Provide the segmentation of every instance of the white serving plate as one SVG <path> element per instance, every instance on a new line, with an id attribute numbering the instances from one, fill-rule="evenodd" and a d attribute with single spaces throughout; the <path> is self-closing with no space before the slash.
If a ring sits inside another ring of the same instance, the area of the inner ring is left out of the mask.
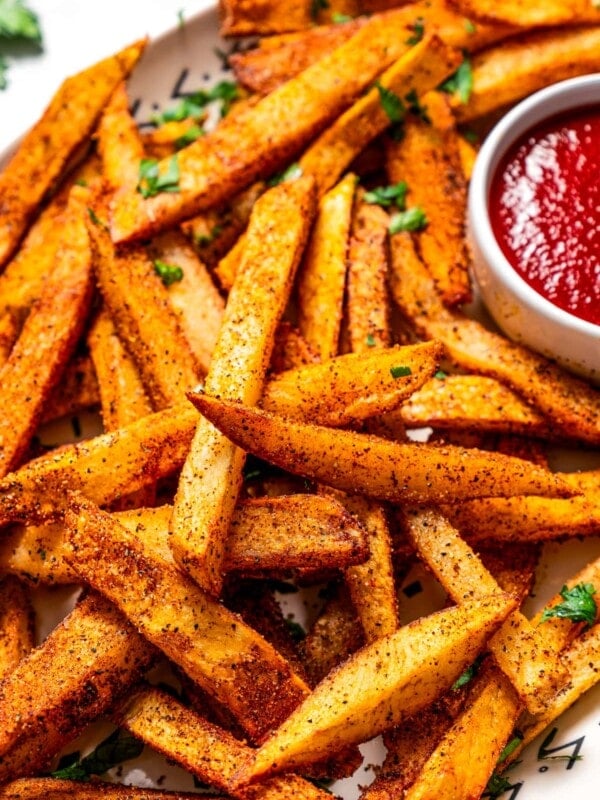
<path id="1" fill-rule="evenodd" d="M 500 796 L 505 800 L 563 800 L 567 796 L 579 800 L 597 797 L 600 777 L 600 686 L 590 692 L 526 750 L 521 761 L 508 773 L 513 787 Z M 173 103 L 179 93 L 206 87 L 228 76 L 216 49 L 228 50 L 232 45 L 219 39 L 216 6 L 187 19 L 183 28 L 177 27 L 151 42 L 129 84 L 130 98 L 136 109 L 136 118 L 141 125 L 156 111 Z M 526 610 L 532 613 L 561 588 L 564 581 L 588 561 L 600 555 L 600 539 L 589 539 L 582 542 L 575 541 L 562 545 L 547 545 L 539 572 L 539 585 Z M 184 791 L 198 791 L 191 776 L 147 749 L 140 758 L 113 771 L 114 780 L 145 786 Z M 35 602 L 39 617 L 39 637 L 43 637 L 62 617 L 73 601 L 73 590 L 44 590 L 36 591 Z M 380 761 L 384 752 L 380 743 L 376 741 L 362 746 L 366 762 L 353 778 L 332 784 L 331 791 L 345 800 L 357 800 L 360 788 L 374 779 L 373 765 Z M 419 579 L 424 585 L 428 579 L 417 567 L 417 573 L 411 573 L 400 588 L 403 620 L 413 618 L 423 612 L 423 593 L 409 598 L 402 590 Z M 67 750 L 85 749 L 108 732 L 107 726 L 96 725 Z M 283 600 L 286 612 L 294 614 L 301 623 L 307 611 L 297 603 L 296 596 L 286 596 Z M 83 436 L 92 435 L 94 422 L 83 419 Z M 46 429 L 46 441 L 55 441 L 60 433 L 56 428 Z M 556 467 L 569 468 L 563 454 L 556 456 Z M 567 757 L 578 755 L 577 761 Z"/>

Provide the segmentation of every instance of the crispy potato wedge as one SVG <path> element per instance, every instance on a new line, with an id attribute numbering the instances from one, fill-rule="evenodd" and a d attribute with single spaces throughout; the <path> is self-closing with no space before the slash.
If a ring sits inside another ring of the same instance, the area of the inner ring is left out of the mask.
<path id="1" fill-rule="evenodd" d="M 541 494 L 551 496 L 565 496 L 571 493 L 565 483 L 555 475 L 528 462 L 499 454 L 458 447 L 397 443 L 364 434 L 299 423 L 230 401 L 220 400 L 205 394 L 189 394 L 190 398 L 203 415 L 240 446 L 256 455 L 289 471 L 353 493 L 361 493 L 375 499 L 424 503 L 448 500 L 452 502 L 466 497 L 523 494 Z"/>
<path id="2" fill-rule="evenodd" d="M 95 370 L 91 359 L 86 356 L 74 356 L 66 366 L 59 386 L 55 388 L 48 398 L 43 411 L 41 421 L 45 422 L 91 409 L 99 405 L 100 397 L 98 382 Z"/>
<path id="3" fill-rule="evenodd" d="M 121 83 L 115 90 L 101 115 L 96 134 L 104 179 L 110 189 L 115 190 L 124 183 L 135 184 L 138 179 L 140 163 L 144 155 L 144 147 L 136 124 L 129 110 L 129 103 L 125 84 Z"/>
<path id="4" fill-rule="evenodd" d="M 47 398 L 59 381 L 66 362 L 71 356 L 84 325 L 92 295 L 91 253 L 83 219 L 79 229 L 62 249 L 60 261 L 45 282 L 40 297 L 34 304 L 8 359 L 0 370 L 0 380 L 3 390 L 0 396 L 0 475 L 4 476 L 19 464 L 37 427 Z"/>
<path id="5" fill-rule="evenodd" d="M 500 594 L 430 615 L 364 647 L 326 677 L 309 696 L 272 735 L 258 751 L 251 767 L 240 769 L 239 781 L 254 780 L 259 776 L 311 763 L 344 746 L 369 739 L 427 705 L 443 692 L 475 657 L 488 638 L 514 606 L 514 601 L 507 595 Z"/>
<path id="6" fill-rule="evenodd" d="M 22 659 L 29 654 L 34 645 L 34 612 L 26 590 L 17 578 L 9 575 L 2 578 L 0 582 L 0 681 L 9 675 L 17 666 Z"/>
<path id="7" fill-rule="evenodd" d="M 274 648 L 238 617 L 197 587 L 191 579 L 128 532 L 120 523 L 88 501 L 73 496 L 74 505 L 65 515 L 70 531 L 72 550 L 67 558 L 82 578 L 110 598 L 143 634 L 230 711 L 249 736 L 259 741 L 288 715 L 306 694 L 306 686 Z"/>
<path id="8" fill-rule="evenodd" d="M 46 639 L 13 669 L 0 686 L 0 776 L 2 781 L 37 773 L 47 768 L 54 755 L 68 742 L 81 732 L 88 723 L 106 710 L 141 674 L 154 657 L 154 649 L 135 632 L 120 613 L 103 598 L 90 594 L 82 600 L 68 616 Z"/>
<path id="9" fill-rule="evenodd" d="M 70 156 L 92 131 L 97 118 L 115 88 L 131 71 L 144 50 L 145 42 L 140 41 L 66 80 L 54 96 L 42 117 L 22 140 L 16 152 L 0 177 L 0 210 L 2 221 L 0 228 L 0 265 L 4 264 L 15 249 L 45 195 L 55 184 Z"/>
<path id="10" fill-rule="evenodd" d="M 198 794 L 162 791 L 95 781 L 90 783 L 83 783 L 79 781 L 70 781 L 51 778 L 25 778 L 11 782 L 0 787 L 0 799 L 5 800 L 39 800 L 42 796 L 48 800 L 113 800 L 197 800 Z M 223 797 L 219 798 L 215 796 L 212 800 L 227 800 Z"/>
<path id="11" fill-rule="evenodd" d="M 241 265 L 230 294 L 205 385 L 206 390 L 251 404 L 258 402 L 262 392 L 278 324 L 287 304 L 295 274 L 315 210 L 314 186 L 311 179 L 303 177 L 295 181 L 285 182 L 265 193 L 256 203 L 251 218 Z M 221 571 L 229 525 L 241 483 L 245 455 L 205 419 L 201 418 L 181 473 L 173 510 L 171 546 L 176 559 L 202 587 L 218 596 L 222 583 Z"/>
<path id="12" fill-rule="evenodd" d="M 472 66 L 473 78 L 473 89 L 466 104 L 461 104 L 458 98 L 453 98 L 454 111 L 459 122 L 466 122 L 501 109 L 508 104 L 512 103 L 543 87 L 561 80 L 600 70 L 600 57 L 599 53 L 600 31 L 598 27 L 586 28 L 567 28 L 531 33 L 483 52 L 474 57 Z M 594 13 L 600 22 L 600 12 L 596 9 Z"/>
<path id="13" fill-rule="evenodd" d="M 383 349 L 368 348 L 366 352 L 352 353 L 326 360 L 320 364 L 309 365 L 275 375 L 266 385 L 261 402 L 263 408 L 293 419 L 304 420 L 332 427 L 355 425 L 369 418 L 394 410 L 435 372 L 443 351 L 436 341 L 428 343 Z M 402 373 L 400 377 L 392 377 L 399 369 Z"/>
<path id="14" fill-rule="evenodd" d="M 264 0 L 224 0 L 220 5 L 221 17 L 221 25 L 220 32 L 222 36 L 232 36 L 265 35 L 300 30 L 307 28 L 314 24 L 314 20 L 311 16 L 309 5 L 301 0 L 294 0 L 285 4 Z"/>
<path id="15" fill-rule="evenodd" d="M 229 123 L 227 118 L 211 133 L 180 151 L 176 158 L 180 177 L 176 193 L 161 193 L 145 200 L 134 187 L 122 187 L 114 196 L 111 206 L 111 234 L 115 243 L 142 238 L 207 208 L 217 206 L 260 177 L 267 177 L 283 167 L 320 131 L 354 101 L 379 73 L 399 58 L 409 47 L 402 33 L 407 12 L 400 10 L 386 15 L 374 16 L 346 42 L 251 107 L 241 112 Z M 158 163 L 159 174 L 164 174 L 172 164 L 171 159 Z M 285 124 L 282 124 L 281 109 L 285 109 Z"/>
<path id="16" fill-rule="evenodd" d="M 578 438 L 591 444 L 600 443 L 600 394 L 586 382 L 567 373 L 545 358 L 488 330 L 478 321 L 468 318 L 458 310 L 451 310 L 444 307 L 423 264 L 417 256 L 410 235 L 397 234 L 391 238 L 391 262 L 390 283 L 393 299 L 423 338 L 440 338 L 446 346 L 449 358 L 464 369 L 496 378 L 507 384 L 544 415 L 557 435 Z"/>
<path id="17" fill-rule="evenodd" d="M 488 23 L 498 22 L 524 28 L 530 28 L 546 26 L 558 26 L 568 24 L 587 24 L 600 23 L 600 12 L 594 4 L 588 0 L 551 0 L 542 4 L 534 3 L 521 4 L 513 0 L 455 0 L 450 0 L 450 5 L 455 7 L 459 12 L 475 19 L 481 19 Z"/>
<path id="18" fill-rule="evenodd" d="M 323 361 L 337 355 L 343 308 L 344 289 L 346 280 L 346 259 L 352 211 L 356 186 L 356 177 L 350 173 L 320 199 L 318 213 L 305 255 L 299 270 L 297 291 L 298 299 L 298 326 L 301 334 L 307 343 Z"/>
<path id="19" fill-rule="evenodd" d="M 100 290 L 122 342 L 134 359 L 152 403 L 157 411 L 181 401 L 185 391 L 198 384 L 201 371 L 170 302 L 167 289 L 143 247 L 135 245 L 116 251 L 103 224 L 91 221 L 89 228 L 95 270 Z M 96 218 L 103 220 L 103 210 L 96 213 Z"/>

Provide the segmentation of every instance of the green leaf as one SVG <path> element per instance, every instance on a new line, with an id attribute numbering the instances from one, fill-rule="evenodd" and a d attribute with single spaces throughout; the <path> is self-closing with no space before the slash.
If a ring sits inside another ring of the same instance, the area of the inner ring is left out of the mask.
<path id="1" fill-rule="evenodd" d="M 0 56 L 0 90 L 6 89 L 8 85 L 7 77 L 6 76 L 8 68 L 8 64 L 3 56 Z"/>
<path id="2" fill-rule="evenodd" d="M 203 234 L 196 236 L 194 240 L 197 246 L 201 247 L 205 247 L 212 243 L 222 232 L 223 226 L 218 224 L 213 226 L 209 235 Z"/>
<path id="3" fill-rule="evenodd" d="M 406 113 L 406 109 L 403 102 L 400 97 L 391 90 L 377 81 L 375 85 L 379 92 L 381 106 L 391 122 L 396 123 L 403 121 Z"/>
<path id="4" fill-rule="evenodd" d="M 408 366 L 394 366 L 390 368 L 390 373 L 394 379 L 408 376 L 412 374 L 412 369 Z"/>
<path id="5" fill-rule="evenodd" d="M 415 89 L 413 88 L 405 95 L 405 99 L 408 104 L 408 109 L 410 113 L 418 117 L 428 124 L 431 124 L 431 120 L 428 115 L 427 111 L 427 107 L 421 104 L 419 98 Z"/>
<path id="6" fill-rule="evenodd" d="M 457 93 L 462 103 L 466 104 L 470 97 L 473 86 L 473 77 L 471 63 L 466 55 L 461 64 L 455 72 L 445 82 L 441 84 L 440 88 L 447 93 Z"/>
<path id="7" fill-rule="evenodd" d="M 195 119 L 199 119 L 203 116 L 205 107 L 207 103 L 200 100 L 198 95 L 192 95 L 183 98 L 174 106 L 158 114 L 152 115 L 152 122 L 156 125 L 160 125 L 168 122 L 181 121 L 190 118 Z"/>
<path id="8" fill-rule="evenodd" d="M 427 224 L 427 217 L 420 207 L 416 206 L 396 214 L 391 218 L 389 228 L 389 233 L 393 235 L 400 232 L 407 231 L 414 232 L 422 230 Z"/>
<path id="9" fill-rule="evenodd" d="M 337 24 L 341 24 L 352 21 L 354 19 L 352 16 L 337 12 L 333 12 L 331 18 L 333 23 Z"/>
<path id="10" fill-rule="evenodd" d="M 502 764 L 519 746 L 523 740 L 523 736 L 516 734 L 506 745 L 500 754 L 498 758 L 498 764 Z"/>
<path id="11" fill-rule="evenodd" d="M 169 264 L 160 260 L 155 260 L 153 263 L 155 271 L 162 281 L 164 285 L 168 287 L 174 283 L 181 281 L 183 279 L 184 275 L 182 268 L 178 266 Z"/>
<path id="12" fill-rule="evenodd" d="M 366 346 L 371 348 L 376 346 L 376 342 L 375 337 L 371 334 L 369 333 L 366 338 Z"/>
<path id="13" fill-rule="evenodd" d="M 167 171 L 161 175 L 159 172 L 159 163 L 157 159 L 150 159 L 146 158 L 141 160 L 139 171 L 139 181 L 137 186 L 137 190 L 145 199 L 156 195 L 162 192 L 179 192 L 179 168 L 176 154 L 170 159 Z"/>
<path id="14" fill-rule="evenodd" d="M 475 23 L 473 23 L 470 19 L 466 19 L 464 23 L 464 27 L 466 32 L 471 35 L 475 33 L 477 29 Z"/>
<path id="15" fill-rule="evenodd" d="M 124 731 L 115 730 L 88 755 L 79 760 L 79 754 L 75 754 L 77 759 L 69 763 L 62 762 L 58 769 L 50 774 L 53 778 L 57 778 L 84 781 L 88 781 L 92 776 L 101 775 L 124 761 L 135 758 L 141 754 L 144 744 L 128 733 Z"/>
<path id="16" fill-rule="evenodd" d="M 293 163 L 284 170 L 272 176 L 267 182 L 267 186 L 273 187 L 287 181 L 294 180 L 302 176 L 302 169 L 298 163 Z"/>
<path id="17" fill-rule="evenodd" d="M 477 664 L 472 664 L 464 671 L 454 683 L 451 688 L 455 691 L 462 687 L 466 685 L 472 680 L 475 675 L 477 671 Z"/>
<path id="18" fill-rule="evenodd" d="M 439 370 L 434 374 L 434 378 L 441 380 L 445 380 L 446 376 L 447 378 L 447 374 L 444 370 Z"/>
<path id="19" fill-rule="evenodd" d="M 406 40 L 406 44 L 411 45 L 415 45 L 422 40 L 424 35 L 425 29 L 424 21 L 422 17 L 418 17 L 414 23 L 409 27 L 413 32 L 411 36 Z"/>
<path id="20" fill-rule="evenodd" d="M 510 781 L 504 777 L 495 773 L 494 772 L 488 781 L 483 797 L 496 798 L 500 797 L 505 792 L 512 788 Z"/>
<path id="21" fill-rule="evenodd" d="M 191 144 L 206 133 L 201 126 L 195 124 L 190 126 L 187 131 L 175 140 L 175 145 L 178 150 Z"/>
<path id="22" fill-rule="evenodd" d="M 104 230 L 108 230 L 108 225 L 100 219 L 96 213 L 93 208 L 89 207 L 87 209 L 89 217 L 93 223 Z"/>
<path id="23" fill-rule="evenodd" d="M 580 583 L 570 589 L 565 585 L 560 592 L 563 602 L 544 610 L 541 619 L 542 623 L 554 617 L 568 619 L 574 622 L 584 622 L 590 625 L 594 623 L 597 611 L 597 605 L 593 597 L 596 592 L 595 587 L 590 583 Z"/>
<path id="24" fill-rule="evenodd" d="M 406 206 L 406 196 L 408 189 L 408 185 L 404 180 L 392 185 L 377 187 L 372 190 L 365 193 L 364 197 L 364 201 L 370 204 L 377 204 L 381 206 L 388 207 L 395 204 L 399 210 L 404 210 Z"/>
<path id="25" fill-rule="evenodd" d="M 0 0 L 0 37 L 15 39 L 25 39 L 40 44 L 42 39 L 41 31 L 37 15 L 31 10 L 20 0 Z"/>

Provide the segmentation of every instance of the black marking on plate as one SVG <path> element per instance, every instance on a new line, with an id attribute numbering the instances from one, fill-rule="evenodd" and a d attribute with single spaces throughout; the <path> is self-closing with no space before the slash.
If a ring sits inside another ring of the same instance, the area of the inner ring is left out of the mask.
<path id="1" fill-rule="evenodd" d="M 575 764 L 580 758 L 579 754 L 583 746 L 585 735 L 578 738 L 555 747 L 550 747 L 559 729 L 555 726 L 546 737 L 539 747 L 537 758 L 541 760 L 551 757 L 555 754 L 572 747 L 572 753 L 564 755 L 567 763 L 566 770 L 571 770 Z"/>
<path id="2" fill-rule="evenodd" d="M 423 588 L 421 582 L 417 580 L 405 586 L 402 590 L 406 597 L 410 599 L 418 594 L 423 592 Z"/>

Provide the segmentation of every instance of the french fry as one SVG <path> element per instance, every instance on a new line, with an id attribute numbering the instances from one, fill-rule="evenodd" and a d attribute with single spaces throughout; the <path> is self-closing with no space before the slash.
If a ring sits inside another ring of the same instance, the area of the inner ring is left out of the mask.
<path id="1" fill-rule="evenodd" d="M 433 277 L 437 288 L 445 304 L 453 306 L 468 302 L 472 298 L 468 270 L 468 257 L 465 239 L 466 187 L 458 146 L 458 135 L 453 127 L 443 127 L 445 120 L 438 124 L 438 118 L 444 115 L 443 104 L 440 111 L 433 92 L 423 101 L 426 120 L 413 113 L 404 126 L 404 135 L 401 143 L 389 140 L 387 144 L 387 172 L 390 183 L 396 184 L 404 180 L 408 186 L 407 203 L 422 209 L 427 219 L 427 226 L 415 236 L 420 255 Z"/>
<path id="2" fill-rule="evenodd" d="M 81 601 L 70 614 L 48 637 L 42 644 L 17 664 L 0 685 L 0 751 L 1 755 L 0 774 L 2 781 L 37 773 L 45 769 L 59 749 L 82 731 L 86 724 L 108 709 L 120 693 L 124 691 L 138 678 L 154 657 L 154 649 L 131 628 L 121 614 L 102 598 L 90 594 Z"/>
<path id="3" fill-rule="evenodd" d="M 228 124 L 226 119 L 211 133 L 183 149 L 177 156 L 179 178 L 177 193 L 163 192 L 146 199 L 133 187 L 123 187 L 114 195 L 111 205 L 111 236 L 116 243 L 145 237 L 209 207 L 222 203 L 258 178 L 267 177 L 285 166 L 302 147 L 352 102 L 384 70 L 409 48 L 402 34 L 406 12 L 399 10 L 388 15 L 374 16 L 349 40 L 238 116 L 234 123 Z M 159 174 L 164 174 L 172 164 L 170 160 L 158 164 Z M 281 124 L 281 108 L 285 110 L 286 125 Z M 271 131 L 267 138 L 263 131 Z"/>
<path id="4" fill-rule="evenodd" d="M 220 32 L 222 36 L 242 36 L 258 34 L 262 35 L 300 30 L 311 26 L 315 22 L 311 16 L 309 5 L 299 0 L 283 4 L 266 0 L 247 0 L 241 3 L 236 0 L 224 0 L 221 4 L 221 27 Z"/>
<path id="5" fill-rule="evenodd" d="M 181 328 L 180 321 L 170 305 L 167 288 L 163 284 L 146 252 L 141 246 L 133 245 L 118 252 L 114 249 L 102 220 L 103 210 L 96 215 L 101 222 L 91 222 L 89 230 L 93 253 L 94 266 L 100 289 L 121 340 L 134 359 L 152 403 L 157 410 L 181 401 L 185 391 L 199 383 L 200 370 Z"/>
<path id="6" fill-rule="evenodd" d="M 88 582 L 108 597 L 135 625 L 141 633 L 178 664 L 188 675 L 229 710 L 249 736 L 260 741 L 272 727 L 280 723 L 307 693 L 306 685 L 291 669 L 289 665 L 266 641 L 218 602 L 196 586 L 192 580 L 132 535 L 112 517 L 82 498 L 73 498 L 75 503 L 65 516 L 70 530 L 72 551 L 68 556 L 71 566 Z"/>
<path id="7" fill-rule="evenodd" d="M 555 433 L 595 444 L 600 443 L 600 394 L 587 383 L 567 373 L 545 358 L 488 330 L 478 321 L 468 318 L 459 311 L 445 308 L 436 292 L 431 278 L 416 254 L 411 238 L 404 234 L 397 234 L 391 238 L 391 262 L 390 285 L 394 300 L 423 338 L 439 338 L 444 342 L 450 359 L 463 368 L 499 379 L 511 387 L 543 414 L 552 426 Z"/>
<path id="8" fill-rule="evenodd" d="M 75 356 L 65 367 L 60 386 L 56 387 L 49 397 L 43 411 L 42 422 L 55 420 L 65 416 L 79 413 L 99 405 L 100 397 L 97 377 L 91 358 L 84 356 Z"/>
<path id="9" fill-rule="evenodd" d="M 138 181 L 140 163 L 144 155 L 144 147 L 134 120 L 129 111 L 129 103 L 125 84 L 121 83 L 115 90 L 101 115 L 96 136 L 98 143 L 98 149 L 102 164 L 103 176 L 109 188 L 115 191 L 122 183 L 134 184 Z"/>
<path id="10" fill-rule="evenodd" d="M 235 277 L 240 266 L 246 242 L 245 234 L 243 232 L 232 246 L 219 260 L 214 269 L 214 274 L 221 289 L 225 292 L 229 292 L 234 283 Z"/>
<path id="11" fill-rule="evenodd" d="M 70 781 L 51 778 L 24 778 L 6 784 L 0 787 L 0 799 L 5 800 L 38 800 L 42 797 L 52 800 L 115 800 L 197 800 L 198 794 L 165 791 L 99 782 L 83 783 L 79 781 Z M 219 798 L 214 796 L 213 800 L 227 800 L 223 797 Z"/>
<path id="12" fill-rule="evenodd" d="M 0 400 L 0 475 L 4 476 L 18 465 L 40 420 L 46 399 L 59 380 L 65 363 L 71 355 L 84 324 L 92 295 L 91 257 L 85 226 L 82 220 L 78 235 L 68 242 L 62 250 L 60 262 L 46 281 L 40 297 L 35 303 L 14 346 L 8 359 L 0 370 L 0 379 L 3 389 Z"/>
<path id="13" fill-rule="evenodd" d="M 472 661 L 487 639 L 515 605 L 509 596 L 500 594 L 434 614 L 416 621 L 364 647 L 326 677 L 309 696 L 272 735 L 258 751 L 250 769 L 241 768 L 239 781 L 254 780 L 259 776 L 295 768 L 318 760 L 330 752 L 335 752 L 344 746 L 369 739 L 427 705 L 443 692 Z"/>
<path id="14" fill-rule="evenodd" d="M 348 240 L 356 183 L 355 176 L 350 174 L 321 198 L 317 218 L 298 276 L 298 293 L 299 307 L 298 324 L 301 335 L 322 360 L 327 360 L 337 354 L 343 307 L 344 290 L 346 278 L 346 259 Z"/>
<path id="15" fill-rule="evenodd" d="M 557 26 L 569 24 L 591 24 L 600 22 L 600 13 L 593 3 L 583 0 L 551 0 L 542 4 L 532 3 L 520 4 L 512 0 L 477 1 L 471 0 L 451 0 L 451 4 L 460 12 L 475 19 L 482 19 L 487 22 L 499 22 L 525 28 L 530 28 L 546 26 Z"/>
<path id="16" fill-rule="evenodd" d="M 337 182 L 344 171 L 371 140 L 384 131 L 391 124 L 391 120 L 382 103 L 380 85 L 402 99 L 413 92 L 418 96 L 434 88 L 458 67 L 460 55 L 437 38 L 428 36 L 412 47 L 379 77 L 378 86 L 373 88 L 336 119 L 305 152 L 299 162 L 301 169 L 315 178 L 319 194 L 323 194 Z"/>
<path id="17" fill-rule="evenodd" d="M 260 398 L 278 323 L 287 303 L 294 276 L 315 210 L 314 187 L 311 178 L 300 178 L 295 181 L 282 183 L 263 195 L 256 203 L 250 222 L 241 266 L 229 296 L 223 321 L 205 384 L 206 390 L 253 404 Z M 221 570 L 229 524 L 241 482 L 245 454 L 205 420 L 201 418 L 180 477 L 173 513 L 171 545 L 177 561 L 208 591 L 218 596 L 222 580 Z"/>
<path id="18" fill-rule="evenodd" d="M 293 419 L 310 421 L 332 427 L 355 425 L 369 418 L 394 410 L 435 371 L 443 350 L 435 341 L 430 343 L 383 349 L 369 349 L 365 352 L 348 354 L 277 374 L 266 384 L 261 403 L 262 407 Z M 393 372 L 402 366 L 402 375 L 396 379 Z"/>
<path id="19" fill-rule="evenodd" d="M 543 87 L 561 80 L 600 70 L 599 46 L 600 38 L 600 28 L 587 28 L 564 28 L 527 34 L 512 42 L 508 42 L 476 55 L 472 63 L 473 88 L 467 103 L 463 104 L 457 98 L 453 98 L 454 111 L 459 122 L 467 122 L 500 109 Z M 600 12 L 594 9 L 594 14 L 600 22 Z"/>
<path id="20" fill-rule="evenodd" d="M 4 264 L 14 251 L 44 196 L 56 182 L 70 156 L 82 141 L 88 137 L 100 112 L 116 86 L 130 73 L 143 51 L 145 42 L 140 41 L 66 80 L 53 97 L 43 116 L 23 139 L 14 155 L 0 177 L 0 196 L 2 200 L 2 224 L 0 228 L 0 265 Z"/>
<path id="21" fill-rule="evenodd" d="M 290 323 L 284 320 L 279 326 L 276 336 L 275 346 L 272 354 L 270 368 L 272 373 L 276 374 L 319 362 L 318 356 L 299 333 L 298 329 L 293 327 Z"/>
<path id="22" fill-rule="evenodd" d="M 17 578 L 9 575 L 3 577 L 0 583 L 0 680 L 4 679 L 16 668 L 19 663 L 32 649 L 34 645 L 34 614 L 30 600 L 23 586 Z"/>
<path id="23" fill-rule="evenodd" d="M 190 398 L 203 415 L 242 448 L 289 471 L 352 493 L 360 493 L 376 499 L 394 502 L 441 502 L 445 499 L 453 502 L 467 497 L 536 494 L 562 496 L 571 494 L 565 483 L 553 474 L 527 462 L 507 456 L 460 447 L 397 443 L 364 434 L 299 423 L 230 401 L 220 400 L 205 394 L 189 394 Z"/>

